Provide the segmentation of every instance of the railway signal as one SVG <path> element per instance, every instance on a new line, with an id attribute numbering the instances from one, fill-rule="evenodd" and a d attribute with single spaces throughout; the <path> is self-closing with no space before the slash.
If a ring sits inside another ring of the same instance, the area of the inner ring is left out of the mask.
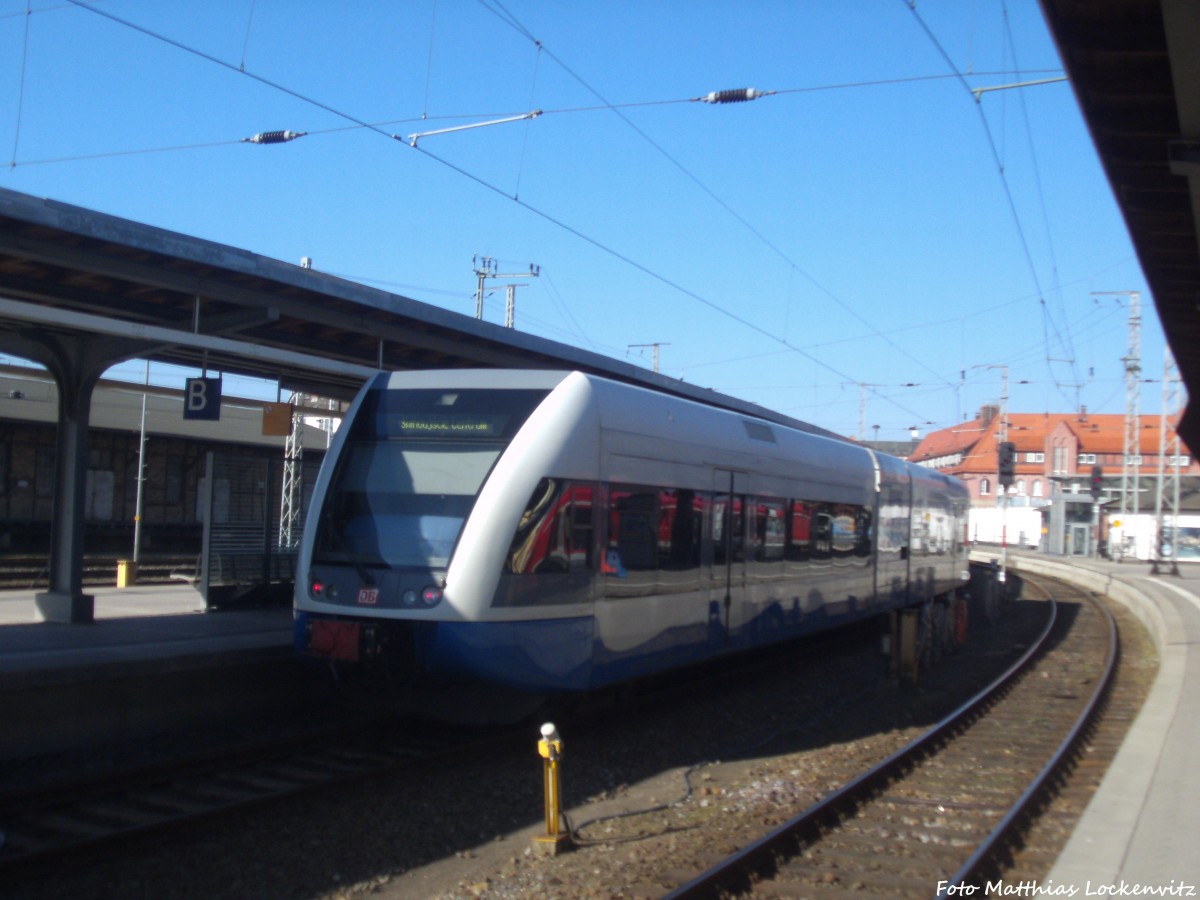
<path id="1" fill-rule="evenodd" d="M 1016 448 L 1013 442 L 1006 441 L 999 444 L 999 451 L 998 480 L 1000 485 L 1007 488 L 1013 484 L 1015 476 L 1016 456 Z"/>

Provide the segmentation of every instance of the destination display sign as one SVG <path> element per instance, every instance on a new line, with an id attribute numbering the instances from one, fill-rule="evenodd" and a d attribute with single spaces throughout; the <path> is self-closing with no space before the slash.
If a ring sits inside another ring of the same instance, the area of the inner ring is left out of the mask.
<path id="1" fill-rule="evenodd" d="M 432 414 L 422 413 L 417 415 L 391 414 L 386 417 L 386 432 L 393 435 L 409 437 L 498 437 L 503 435 L 508 416 L 479 414 Z"/>

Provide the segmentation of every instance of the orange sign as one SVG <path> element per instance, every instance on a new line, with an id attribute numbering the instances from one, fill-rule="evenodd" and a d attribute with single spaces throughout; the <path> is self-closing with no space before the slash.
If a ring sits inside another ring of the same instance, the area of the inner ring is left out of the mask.
<path id="1" fill-rule="evenodd" d="M 294 405 L 282 403 L 269 403 L 263 405 L 262 435 L 267 436 L 288 436 L 291 431 Z"/>

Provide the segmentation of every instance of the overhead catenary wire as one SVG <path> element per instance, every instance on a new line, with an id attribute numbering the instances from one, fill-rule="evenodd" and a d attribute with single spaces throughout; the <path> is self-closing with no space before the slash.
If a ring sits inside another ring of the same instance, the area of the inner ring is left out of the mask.
<path id="1" fill-rule="evenodd" d="M 426 147 L 415 145 L 414 149 L 469 179 L 486 189 L 517 204 L 526 210 L 668 287 L 692 299 L 754 332 L 782 345 L 844 379 L 849 380 L 850 376 L 828 363 L 806 352 L 785 339 L 712 301 L 603 242 L 515 196 L 507 193 L 501 188 L 451 162 L 432 153 Z M 910 410 L 901 407 L 904 411 L 917 415 Z"/>
<path id="2" fill-rule="evenodd" d="M 430 35 L 427 56 L 424 94 L 421 119 L 427 118 L 432 77 L 437 17 L 437 0 L 432 0 L 431 7 Z"/>
<path id="3" fill-rule="evenodd" d="M 677 159 L 615 107 L 589 83 L 550 51 L 497 0 L 477 0 L 480 4 L 498 16 L 547 55 L 583 87 L 603 102 L 629 127 L 785 263 L 801 275 L 820 292 L 873 331 L 887 344 L 910 360 L 931 373 L 933 369 L 924 361 L 892 342 L 854 308 L 794 261 L 783 250 L 703 182 Z M 693 100 L 715 104 L 747 101 L 777 93 L 773 91 L 761 91 L 751 88 L 712 91 Z"/>
<path id="4" fill-rule="evenodd" d="M 330 129 L 326 132 L 347 130 L 351 128 L 367 128 L 382 134 L 386 130 L 377 123 L 367 122 L 345 113 L 330 106 L 303 95 L 284 86 L 263 78 L 254 74 L 242 71 L 242 73 L 264 84 L 285 92 L 325 110 L 340 116 L 350 124 L 342 128 L 336 129 Z M 917 80 L 921 79 L 891 79 L 872 82 L 858 82 L 852 85 L 845 85 L 804 88 L 770 91 L 774 95 L 786 93 L 797 93 L 803 91 L 826 89 L 836 89 L 845 87 L 892 83 L 900 83 L 904 81 Z M 193 53 L 211 61 L 232 68 L 239 68 L 223 63 L 219 60 L 185 46 L 176 41 L 163 39 L 175 46 Z M 816 364 L 824 366 L 823 362 L 810 354 L 803 352 L 805 347 L 795 347 L 792 343 L 785 340 L 783 344 L 789 351 L 798 352 L 810 359 Z M 714 309 L 744 324 L 753 325 L 743 318 L 718 305 L 709 303 Z M 618 107 L 628 108 L 637 105 L 645 106 L 650 104 L 611 104 L 606 101 L 604 106 L 593 107 L 589 109 L 602 109 L 611 111 Z M 500 192 L 515 202 L 529 210 L 540 213 L 527 204 L 520 202 L 519 191 L 510 195 L 504 192 Z M 71 6 L 86 8 L 93 12 L 97 11 L 78 0 L 71 0 Z M 546 113 L 566 113 L 576 111 L 582 111 L 589 108 L 574 108 L 570 110 L 547 110 Z M 657 103 L 695 102 L 697 98 L 691 98 L 687 100 L 655 101 Z M 200 146 L 218 146 L 226 142 L 216 142 L 208 145 L 187 145 L 187 150 Z M 492 9 L 498 9 L 502 11 L 500 15 L 508 13 L 501 4 L 493 4 Z M 520 27 L 520 23 L 513 17 L 509 16 L 508 21 L 516 27 Z M 948 75 L 928 76 L 932 78 L 946 78 L 961 77 L 956 75 Z M 580 229 L 566 229 L 577 236 L 583 236 Z M 564 223 L 558 222 L 552 215 L 548 219 L 561 227 Z M 176 148 L 158 148 L 149 152 L 164 152 L 168 149 Z M 314 129 L 303 133 L 310 134 L 324 133 Z M 136 29 L 155 37 L 159 37 L 139 27 Z M 541 43 L 535 41 L 540 56 L 542 51 Z M 112 155 L 124 155 L 128 152 L 137 152 L 135 151 L 123 151 Z M 884 332 L 876 331 L 874 336 L 882 337 Z M 427 154 L 436 161 L 443 162 L 432 154 Z M 663 281 L 676 287 L 668 278 Z M 867 323 L 870 328 L 875 331 L 873 323 Z M 116 21 L 120 21 L 117 17 L 107 16 Z M 646 267 L 641 267 L 643 271 L 650 272 Z M 899 352 L 905 352 L 902 348 L 896 347 Z M 243 54 L 242 68 L 244 68 L 244 56 Z M 762 333 L 761 328 L 756 328 L 756 330 Z M 768 92 L 760 92 L 756 92 L 764 95 Z M 837 300 L 838 298 L 828 295 L 833 299 Z M 714 95 L 723 92 L 713 92 Z M 62 157 L 64 161 L 70 158 Z M 613 254 L 620 258 L 620 254 Z M 99 12 L 99 14 L 108 15 L 105 13 Z M 793 271 L 801 271 L 797 268 Z M 529 39 L 533 39 L 531 34 Z"/>
<path id="5" fill-rule="evenodd" d="M 250 7 L 247 17 L 246 28 L 243 43 L 239 70 L 244 71 L 245 69 L 246 56 L 249 43 L 255 7 L 256 5 L 256 0 L 251 0 Z"/>
<path id="6" fill-rule="evenodd" d="M 1029 150 L 1031 156 L 1035 190 L 1038 201 L 1050 259 L 1053 282 L 1052 291 L 1058 296 L 1061 304 L 1061 287 L 1058 283 L 1058 261 L 1046 204 L 1037 149 L 1024 92 L 1019 92 L 1018 97 Z M 1075 363 L 1076 355 L 1070 332 L 1070 323 L 1063 310 L 1065 336 L 1055 327 L 1056 335 L 1063 346 L 1070 363 L 1073 382 L 1076 387 L 1075 406 L 1079 404 L 1078 374 Z M 1019 73 L 1020 64 L 1017 58 L 1016 42 L 1012 33 L 1010 18 L 1008 14 L 1007 2 L 1002 2 L 1002 8 L 1006 39 L 1013 61 L 1014 67 Z M 1054 324 L 1053 317 L 1048 307 L 1043 305 L 1044 314 Z M 1047 358 L 1050 350 L 1047 345 Z"/>
<path id="7" fill-rule="evenodd" d="M 560 219 L 506 191 L 477 175 L 431 152 L 414 141 L 410 146 L 419 153 L 515 204 L 667 286 L 760 335 L 781 344 L 845 380 L 852 380 L 850 376 L 828 363 L 804 351 L 767 329 L 721 306 Z M 396 141 L 404 142 L 402 138 L 362 119 L 272 80 L 239 67 L 210 54 L 80 0 L 67 0 L 75 7 L 88 11 L 226 69 L 238 73 L 353 124 Z M 778 253 L 777 248 L 677 162 L 671 160 L 698 185 L 725 207 Z M 608 106 L 608 101 L 577 75 L 550 51 L 546 54 Z M 670 160 L 670 155 L 626 117 L 617 114 Z M 515 19 L 504 19 L 536 41 Z M 910 415 L 926 418 L 893 401 L 889 401 Z M 509 14 L 498 2 L 493 4 L 503 12 L 502 18 Z M 478 0 L 487 8 L 496 12 L 485 0 Z M 826 294 L 841 303 L 831 292 Z"/>
<path id="8" fill-rule="evenodd" d="M 25 84 L 28 60 L 30 22 L 32 17 L 31 0 L 26 0 L 26 7 L 22 41 L 22 51 L 18 89 L 17 108 L 15 119 L 13 147 L 10 164 L 10 168 L 15 167 L 18 153 L 25 92 Z"/>
<path id="9" fill-rule="evenodd" d="M 1031 278 L 1034 283 L 1041 306 L 1044 329 L 1047 322 L 1044 293 L 1032 252 L 1009 182 L 1003 160 L 980 100 L 980 95 L 974 92 L 941 43 L 918 11 L 914 0 L 900 0 L 909 10 L 923 32 L 959 82 L 972 97 L 996 168 Z M 1049 353 L 1046 352 L 1047 363 L 1049 367 Z M 1048 351 L 1049 344 L 1046 338 L 1045 343 Z M 1055 327 L 1051 319 L 1049 325 Z M 1072 400 L 1064 394 L 1064 399 Z M 1061 394 L 1061 382 L 1058 386 Z"/>

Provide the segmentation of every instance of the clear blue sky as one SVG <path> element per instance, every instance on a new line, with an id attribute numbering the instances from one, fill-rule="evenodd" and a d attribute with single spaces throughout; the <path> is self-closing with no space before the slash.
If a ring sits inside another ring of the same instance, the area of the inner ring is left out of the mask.
<path id="1" fill-rule="evenodd" d="M 321 3 L 298 0 L 208 0 L 204 3 L 103 0 L 90 9 L 62 0 L 0 0 L 0 185 L 296 262 L 469 315 L 474 314 L 473 254 L 494 257 L 504 272 L 539 264 L 542 274 L 517 290 L 517 328 L 648 366 L 658 342 L 663 372 L 851 435 L 859 431 L 862 384 L 866 384 L 866 438 L 897 439 L 953 424 L 1000 397 L 1001 366 L 1008 366 L 1012 411 L 1123 412 L 1128 312 L 1121 290 L 1141 293 L 1143 378 L 1161 377 L 1163 341 L 1149 292 L 1069 84 L 1060 82 L 972 95 L 971 89 L 1061 77 L 1061 64 L 1035 0 L 904 0 L 586 2 L 577 0 L 461 0 Z M 536 111 L 535 119 L 408 141 L 410 134 Z M 724 106 L 694 101 L 712 91 L 747 87 L 775 94 Z M 276 128 L 308 133 L 291 143 L 258 146 L 239 139 Z M 502 323 L 505 291 L 494 283 L 484 317 Z M 1141 409 L 1158 411 L 1162 387 L 1145 384 Z"/>

